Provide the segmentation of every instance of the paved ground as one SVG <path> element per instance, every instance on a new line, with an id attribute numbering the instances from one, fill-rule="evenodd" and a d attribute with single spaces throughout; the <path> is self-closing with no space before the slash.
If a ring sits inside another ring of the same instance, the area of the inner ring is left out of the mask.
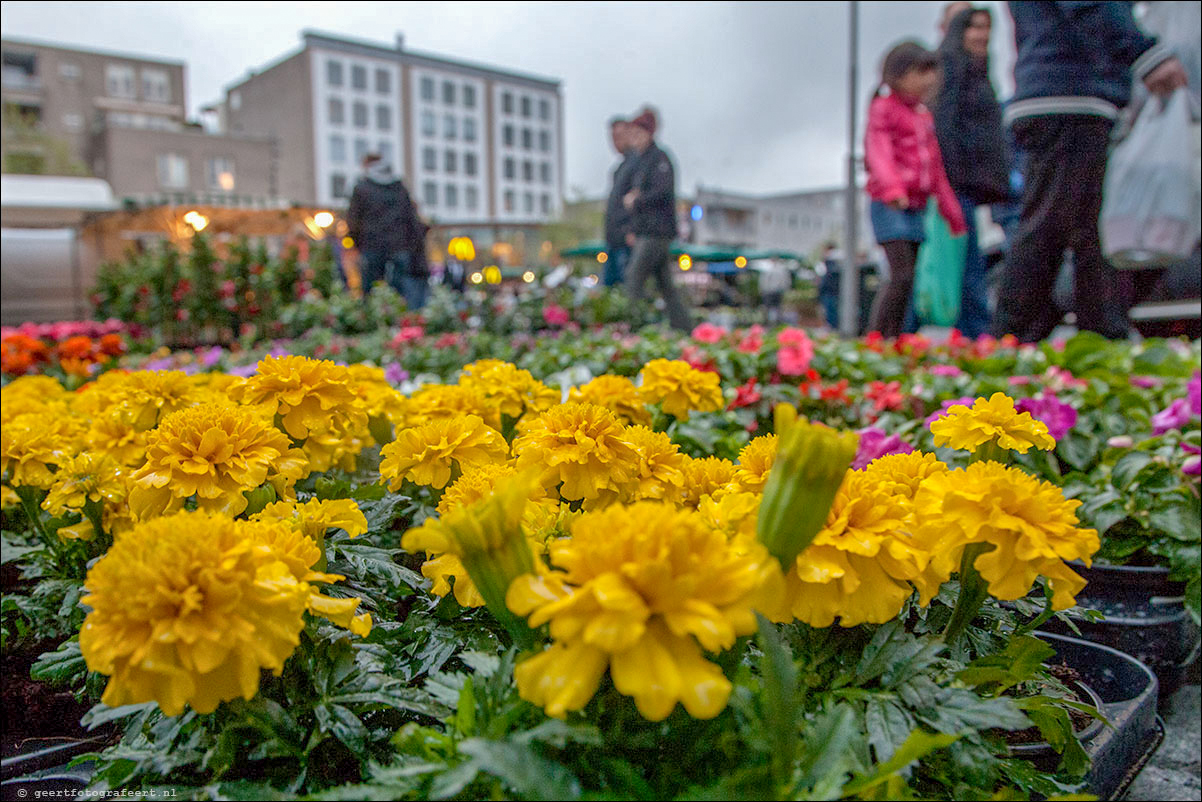
<path id="1" fill-rule="evenodd" d="M 1164 742 L 1132 784 L 1125 799 L 1146 801 L 1159 800 L 1179 800 L 1197 802 L 1202 796 L 1202 685 L 1184 685 L 1170 700 L 1167 710 L 1163 715 L 1166 729 Z"/>

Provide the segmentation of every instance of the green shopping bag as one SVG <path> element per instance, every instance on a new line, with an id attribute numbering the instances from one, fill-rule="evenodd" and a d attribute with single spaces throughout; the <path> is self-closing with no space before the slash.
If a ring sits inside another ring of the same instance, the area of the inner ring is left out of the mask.
<path id="1" fill-rule="evenodd" d="M 914 292 L 914 308 L 920 323 L 947 327 L 954 326 L 959 319 L 963 277 L 967 248 L 966 236 L 953 237 L 947 224 L 938 210 L 935 198 L 930 198 L 924 217 L 925 240 L 920 246 L 917 259 Z"/>

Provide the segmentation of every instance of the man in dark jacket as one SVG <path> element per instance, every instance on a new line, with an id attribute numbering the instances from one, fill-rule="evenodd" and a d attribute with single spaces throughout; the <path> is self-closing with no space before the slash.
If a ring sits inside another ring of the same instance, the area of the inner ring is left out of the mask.
<path id="1" fill-rule="evenodd" d="M 402 181 L 393 175 L 389 167 L 379 154 L 369 153 L 363 160 L 364 176 L 354 187 L 349 205 L 347 220 L 350 236 L 359 252 L 360 258 L 361 286 L 365 295 L 376 282 L 387 279 L 389 284 L 403 295 L 409 309 L 421 309 L 426 303 L 429 272 L 425 251 L 425 234 L 429 229 L 418 216 L 413 203 Z"/>
<path id="2" fill-rule="evenodd" d="M 669 262 L 671 242 L 676 234 L 674 168 L 668 155 L 652 140 L 658 123 L 653 111 L 645 110 L 632 121 L 629 134 L 632 146 L 638 154 L 630 190 L 623 198 L 624 207 L 633 213 L 632 227 L 635 239 L 626 279 L 627 294 L 633 304 L 643 299 L 646 280 L 653 276 L 665 300 L 670 324 L 679 331 L 691 331 L 690 316 L 675 285 Z"/>
<path id="3" fill-rule="evenodd" d="M 1005 122 L 1012 126 L 1018 147 L 1025 151 L 1027 164 L 1022 216 L 1003 270 L 993 331 L 997 337 L 1010 333 L 1029 343 L 1048 337 L 1059 321 L 1051 295 L 1066 250 L 1073 250 L 1075 266 L 1074 305 L 1078 327 L 1118 338 L 1126 336 L 1125 315 L 1115 315 L 1116 293 L 1112 275 L 1102 256 L 1098 228 L 1110 131 L 1120 109 L 1129 101 L 1132 74 L 1156 94 L 1167 94 L 1186 83 L 1181 64 L 1136 26 L 1130 2 L 1059 2 L 1009 2 L 1016 38 L 1015 92 L 1004 113 Z"/>
<path id="4" fill-rule="evenodd" d="M 634 168 L 638 160 L 638 154 L 630 147 L 629 140 L 630 121 L 615 117 L 610 124 L 611 139 L 615 149 L 623 158 L 614 171 L 611 190 L 606 207 L 604 229 L 608 258 L 604 266 L 603 281 L 605 286 L 610 287 L 622 284 L 626 265 L 629 261 L 633 236 L 631 225 L 633 214 L 623 205 L 623 198 L 630 191 Z"/>

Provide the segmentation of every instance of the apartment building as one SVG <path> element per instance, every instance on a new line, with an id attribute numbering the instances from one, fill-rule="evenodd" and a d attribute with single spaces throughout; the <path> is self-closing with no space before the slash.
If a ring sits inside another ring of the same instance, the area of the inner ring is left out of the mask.
<path id="1" fill-rule="evenodd" d="M 59 174 L 90 174 L 108 181 L 116 198 L 141 204 L 202 202 L 223 205 L 275 205 L 272 163 L 274 147 L 268 138 L 206 134 L 200 125 L 186 121 L 185 65 L 181 62 L 6 38 L 0 41 L 0 101 L 4 106 L 3 167 L 6 173 Z"/>
<path id="2" fill-rule="evenodd" d="M 453 225 L 470 234 L 474 225 L 485 242 L 496 238 L 503 228 L 527 229 L 559 216 L 563 203 L 563 119 L 560 82 L 405 49 L 401 35 L 392 47 L 362 42 L 304 30 L 302 47 L 229 87 L 218 107 L 221 131 L 269 137 L 277 142 L 280 193 L 295 201 L 334 207 L 344 206 L 359 175 L 362 156 L 369 151 L 380 152 L 406 182 L 423 215 L 437 226 Z"/>

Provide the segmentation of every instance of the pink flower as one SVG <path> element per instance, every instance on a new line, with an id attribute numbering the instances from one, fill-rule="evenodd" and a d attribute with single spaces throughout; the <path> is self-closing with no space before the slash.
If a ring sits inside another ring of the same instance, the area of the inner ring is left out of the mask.
<path id="1" fill-rule="evenodd" d="M 777 342 L 783 346 L 808 346 L 812 347 L 810 339 L 804 330 L 797 328 L 785 328 L 777 334 Z"/>
<path id="2" fill-rule="evenodd" d="M 856 456 L 851 466 L 854 470 L 862 470 L 874 460 L 887 455 L 912 453 L 915 449 L 895 434 L 889 434 L 875 427 L 868 427 L 859 431 L 860 438 Z"/>
<path id="3" fill-rule="evenodd" d="M 1187 385 L 1187 398 L 1189 403 L 1189 407 L 1193 415 L 1202 415 L 1202 371 L 1196 371 Z"/>
<path id="4" fill-rule="evenodd" d="M 1190 402 L 1183 398 L 1172 402 L 1169 407 L 1163 410 L 1152 417 L 1153 431 L 1154 435 L 1160 435 L 1174 429 L 1180 429 L 1188 423 L 1192 416 L 1190 410 Z"/>
<path id="5" fill-rule="evenodd" d="M 1131 376 L 1129 381 L 1132 386 L 1144 389 L 1153 389 L 1159 387 L 1162 383 L 1159 378 L 1151 376 Z"/>
<path id="6" fill-rule="evenodd" d="M 1134 445 L 1134 439 L 1127 434 L 1108 438 L 1107 445 L 1112 448 L 1132 448 Z"/>
<path id="7" fill-rule="evenodd" d="M 1010 376 L 1007 382 L 1012 386 L 1022 386 L 1030 384 L 1034 382 L 1034 378 L 1029 376 Z"/>
<path id="8" fill-rule="evenodd" d="M 392 347 L 396 347 L 404 343 L 419 339 L 424 335 L 424 330 L 422 326 L 403 326 L 391 342 Z"/>
<path id="9" fill-rule="evenodd" d="M 937 364 L 930 367 L 929 372 L 934 375 L 939 376 L 955 377 L 961 375 L 963 372 L 959 367 L 952 365 Z"/>
<path id="10" fill-rule="evenodd" d="M 924 422 L 928 427 L 932 422 L 945 416 L 952 406 L 961 405 L 972 407 L 975 401 L 975 397 L 962 397 L 957 399 L 953 399 L 942 402 L 941 408 L 927 417 Z"/>
<path id="11" fill-rule="evenodd" d="M 710 344 L 718 343 L 728 334 L 727 330 L 720 326 L 708 322 L 704 322 L 697 325 L 692 331 L 691 336 L 699 342 Z"/>
<path id="12" fill-rule="evenodd" d="M 409 378 L 409 373 L 402 367 L 400 363 L 392 362 L 385 369 L 385 377 L 386 381 L 393 385 L 397 385 Z"/>
<path id="13" fill-rule="evenodd" d="M 548 304 L 543 307 L 542 314 L 544 320 L 548 325 L 557 327 L 564 326 L 570 321 L 570 313 L 564 308 L 555 304 Z"/>
<path id="14" fill-rule="evenodd" d="M 1194 456 L 1187 459 L 1182 466 L 1182 472 L 1187 475 L 1192 476 L 1197 476 L 1202 475 L 1202 457 Z"/>
<path id="15" fill-rule="evenodd" d="M 754 325 L 746 330 L 745 336 L 741 339 L 736 348 L 740 353 L 756 353 L 764 346 L 764 330 L 762 326 L 758 325 Z"/>
<path id="16" fill-rule="evenodd" d="M 777 369 L 780 374 L 787 376 L 799 376 L 805 374 L 809 366 L 813 353 L 812 348 L 808 350 L 797 346 L 787 346 L 780 349 L 777 355 Z"/>
<path id="17" fill-rule="evenodd" d="M 1027 412 L 1035 419 L 1044 423 L 1048 428 L 1048 432 L 1055 440 L 1059 441 L 1075 426 L 1078 416 L 1077 410 L 1069 404 L 1060 401 L 1054 396 L 1041 396 L 1037 398 L 1020 399 L 1014 407 L 1020 412 Z"/>

